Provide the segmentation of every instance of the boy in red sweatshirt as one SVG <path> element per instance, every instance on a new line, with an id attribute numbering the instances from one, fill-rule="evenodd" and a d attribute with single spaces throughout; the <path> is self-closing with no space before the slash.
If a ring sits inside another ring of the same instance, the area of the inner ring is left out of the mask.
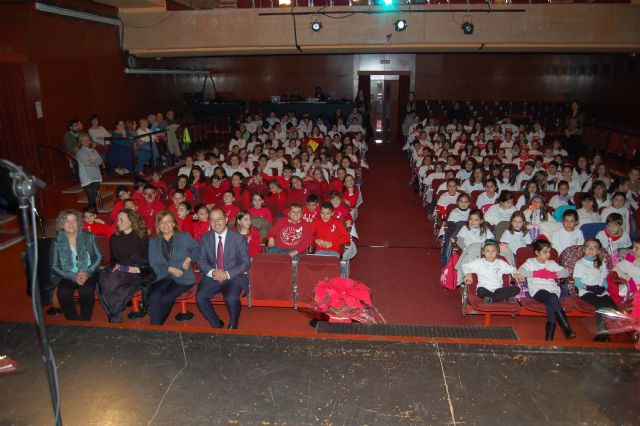
<path id="1" fill-rule="evenodd" d="M 341 251 L 341 246 L 350 242 L 350 238 L 349 233 L 341 221 L 333 217 L 333 205 L 327 202 L 322 204 L 320 212 L 320 217 L 312 223 L 311 228 L 315 244 L 317 248 L 316 255 L 327 255 L 340 257 Z"/>
<path id="2" fill-rule="evenodd" d="M 303 210 L 299 204 L 292 204 L 289 208 L 287 219 L 281 219 L 272 227 L 268 234 L 268 245 L 270 253 L 283 253 L 288 254 L 295 259 L 309 247 L 312 241 L 312 235 L 310 227 L 308 223 L 302 220 Z"/>
<path id="3" fill-rule="evenodd" d="M 119 212 L 123 209 L 123 205 L 125 200 L 130 199 L 130 194 L 129 190 L 126 186 L 122 185 L 118 185 L 115 190 L 116 201 L 114 203 L 113 208 L 110 214 L 110 216 L 112 223 L 117 223 L 117 216 Z"/>
<path id="4" fill-rule="evenodd" d="M 235 198 L 233 190 L 228 190 L 224 192 L 223 199 L 224 204 L 220 207 L 223 211 L 229 221 L 236 218 L 236 217 L 240 211 L 240 208 L 234 204 Z"/>
<path id="5" fill-rule="evenodd" d="M 139 216 L 145 220 L 150 235 L 155 235 L 156 231 L 155 221 L 157 213 L 166 208 L 163 203 L 156 199 L 156 191 L 154 185 L 146 184 L 143 189 L 144 202 L 139 205 L 138 212 Z"/>
<path id="6" fill-rule="evenodd" d="M 84 230 L 93 234 L 97 236 L 101 236 L 110 237 L 114 233 L 114 229 L 103 221 L 97 218 L 97 210 L 93 207 L 88 207 L 83 210 L 83 216 Z"/>
<path id="7" fill-rule="evenodd" d="M 333 191 L 330 196 L 330 200 L 333 207 L 333 217 L 341 221 L 347 228 L 351 228 L 353 220 L 350 211 L 349 207 L 342 203 L 342 196 L 339 192 Z"/>

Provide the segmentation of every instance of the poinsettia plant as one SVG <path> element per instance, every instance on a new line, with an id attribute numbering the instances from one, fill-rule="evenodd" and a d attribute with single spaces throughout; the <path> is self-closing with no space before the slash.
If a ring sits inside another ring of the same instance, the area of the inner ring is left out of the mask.
<path id="1" fill-rule="evenodd" d="M 383 323 L 387 322 L 373 305 L 371 301 L 370 290 L 366 285 L 347 278 L 335 277 L 324 281 L 322 280 L 317 283 L 315 288 L 314 305 L 315 309 L 332 317 L 345 318 L 364 323 Z"/>

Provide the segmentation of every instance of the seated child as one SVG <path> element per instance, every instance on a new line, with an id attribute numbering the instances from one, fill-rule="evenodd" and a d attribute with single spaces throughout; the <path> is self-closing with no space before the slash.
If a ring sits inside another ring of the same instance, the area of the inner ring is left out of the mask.
<path id="1" fill-rule="evenodd" d="M 234 194 L 232 190 L 228 190 L 224 192 L 223 199 L 223 205 L 220 207 L 224 212 L 228 220 L 230 221 L 236 217 L 240 210 L 240 208 L 234 204 L 235 198 Z"/>
<path id="2" fill-rule="evenodd" d="M 504 189 L 500 194 L 498 198 L 498 203 L 490 207 L 485 214 L 485 218 L 488 223 L 494 226 L 501 222 L 509 221 L 511 217 L 517 210 L 514 206 L 514 196 L 512 192 Z"/>
<path id="3" fill-rule="evenodd" d="M 462 270 L 465 275 L 464 279 L 466 284 L 472 284 L 472 273 L 476 273 L 478 280 L 476 294 L 480 297 L 484 297 L 484 302 L 489 304 L 506 301 L 515 301 L 515 296 L 519 294 L 520 290 L 518 286 L 503 287 L 502 275 L 508 274 L 513 276 L 518 281 L 523 281 L 524 277 L 517 272 L 515 268 L 503 260 L 498 258 L 500 252 L 499 243 L 491 239 L 487 239 L 483 244 L 481 258 L 472 261 L 462 266 Z"/>
<path id="4" fill-rule="evenodd" d="M 613 300 L 618 303 L 622 303 L 624 300 L 628 300 L 637 290 L 637 283 L 640 283 L 640 239 L 633 241 L 631 253 L 626 255 L 623 259 L 614 266 L 614 270 L 622 280 L 626 281 L 626 284 L 617 286 L 610 284 L 608 288 L 608 291 Z"/>
<path id="5" fill-rule="evenodd" d="M 138 211 L 139 217 L 146 221 L 147 228 L 150 235 L 155 235 L 156 226 L 155 221 L 157 213 L 166 208 L 163 203 L 156 199 L 156 190 L 154 186 L 150 184 L 145 184 L 143 191 L 144 202 L 139 204 Z"/>
<path id="6" fill-rule="evenodd" d="M 163 181 L 161 180 L 162 176 L 162 174 L 158 171 L 154 171 L 152 175 L 152 179 L 149 183 L 155 187 L 158 199 L 162 199 L 164 195 L 167 191 L 167 184 Z"/>
<path id="7" fill-rule="evenodd" d="M 616 305 L 607 292 L 607 279 L 608 271 L 599 251 L 602 247 L 599 240 L 594 238 L 591 238 L 586 240 L 583 246 L 584 257 L 575 264 L 573 275 L 574 280 L 574 284 L 578 291 L 580 298 L 596 308 L 607 308 L 616 309 Z M 596 314 L 596 322 L 599 332 L 595 337 L 594 341 L 609 341 L 608 335 L 600 332 L 606 332 L 606 327 L 601 314 Z"/>
<path id="8" fill-rule="evenodd" d="M 532 243 L 532 239 L 528 231 L 526 221 L 523 213 L 519 211 L 515 211 L 511 217 L 508 228 L 505 231 L 500 238 L 500 242 L 506 244 L 511 254 L 515 256 L 518 249 L 525 247 Z"/>
<path id="9" fill-rule="evenodd" d="M 484 243 L 487 239 L 491 239 L 494 236 L 488 225 L 484 220 L 484 215 L 480 209 L 475 209 L 470 211 L 467 223 L 461 227 L 455 238 L 457 244 L 462 250 L 475 243 Z"/>
<path id="10" fill-rule="evenodd" d="M 611 199 L 611 206 L 605 208 L 601 213 L 601 217 L 605 219 L 612 213 L 619 213 L 623 218 L 623 224 L 624 232 L 630 235 L 630 214 L 629 209 L 626 205 L 627 200 L 626 195 L 622 192 L 615 192 Z"/>
<path id="11" fill-rule="evenodd" d="M 596 238 L 611 256 L 618 257 L 621 249 L 629 248 L 632 244 L 629 235 L 623 230 L 623 217 L 618 213 L 610 213 L 606 219 L 606 227 L 596 235 Z"/>
<path id="12" fill-rule="evenodd" d="M 545 304 L 547 320 L 545 327 L 545 339 L 549 341 L 553 340 L 555 331 L 556 323 L 559 323 L 567 339 L 571 339 L 576 337 L 575 333 L 570 326 L 566 314 L 561 306 L 559 297 L 561 293 L 560 287 L 555 280 L 559 278 L 565 278 L 569 276 L 568 271 L 554 261 L 550 260 L 551 252 L 551 243 L 543 239 L 538 239 L 532 243 L 535 258 L 530 258 L 519 268 L 518 272 L 527 278 L 529 294 L 536 300 Z"/>
<path id="13" fill-rule="evenodd" d="M 448 205 L 456 203 L 458 198 L 460 194 L 458 191 L 458 186 L 457 182 L 455 178 L 450 178 L 447 182 L 447 191 L 439 196 L 437 203 L 437 209 L 442 215 L 446 210 Z"/>
<path id="14" fill-rule="evenodd" d="M 580 224 L 601 223 L 601 217 L 597 210 L 598 206 L 593 195 L 587 194 L 582 197 L 580 201 L 581 207 L 577 210 Z"/>
<path id="15" fill-rule="evenodd" d="M 561 206 L 569 205 L 573 205 L 572 199 L 569 195 L 569 185 L 566 181 L 562 180 L 562 181 L 558 182 L 558 194 L 554 195 L 550 200 L 548 205 L 552 207 L 554 210 Z"/>
<path id="16" fill-rule="evenodd" d="M 88 207 L 83 210 L 83 224 L 84 230 L 93 234 L 97 236 L 101 236 L 110 237 L 114 233 L 114 229 L 103 221 L 97 218 L 98 213 L 95 207 Z"/>
<path id="17" fill-rule="evenodd" d="M 209 210 L 205 204 L 197 204 L 194 209 L 195 216 L 198 220 L 192 220 L 191 227 L 189 231 L 191 235 L 196 241 L 200 241 L 201 238 L 205 233 L 210 231 Z"/>
<path id="18" fill-rule="evenodd" d="M 493 179 L 488 179 L 485 184 L 485 192 L 481 193 L 476 200 L 476 204 L 478 208 L 484 209 L 484 207 L 491 208 L 487 206 L 491 206 L 495 204 L 499 201 L 499 196 L 497 192 L 497 182 Z"/>
<path id="19" fill-rule="evenodd" d="M 567 248 L 572 246 L 584 244 L 584 238 L 582 233 L 578 228 L 578 213 L 574 210 L 568 210 L 563 213 L 562 220 L 562 228 L 551 234 L 550 241 L 553 247 L 558 253 L 560 255 Z"/>
<path id="20" fill-rule="evenodd" d="M 177 210 L 176 219 L 177 217 L 177 225 L 179 229 L 183 232 L 190 232 L 192 226 L 193 220 L 193 215 L 191 212 L 191 208 L 190 204 L 184 201 L 178 205 Z"/>

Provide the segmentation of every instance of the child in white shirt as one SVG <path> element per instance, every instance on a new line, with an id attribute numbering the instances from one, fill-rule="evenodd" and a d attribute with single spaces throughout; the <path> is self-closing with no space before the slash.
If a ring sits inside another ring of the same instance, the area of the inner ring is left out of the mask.
<path id="1" fill-rule="evenodd" d="M 484 241 L 481 253 L 482 257 L 472 261 L 462 266 L 462 270 L 465 275 L 464 280 L 467 285 L 473 282 L 472 274 L 475 273 L 478 279 L 476 294 L 480 297 L 484 297 L 484 302 L 489 304 L 506 301 L 515 301 L 514 297 L 520 293 L 519 287 L 515 286 L 503 287 L 502 275 L 513 275 L 517 281 L 523 281 L 524 277 L 518 273 L 516 269 L 503 260 L 498 258 L 500 250 L 498 242 L 494 240 L 488 240 Z"/>
<path id="2" fill-rule="evenodd" d="M 581 207 L 577 210 L 579 219 L 579 222 L 581 225 L 593 223 L 601 223 L 601 216 L 594 208 L 596 205 L 595 199 L 592 195 L 588 194 L 582 197 L 580 201 Z"/>
<path id="3" fill-rule="evenodd" d="M 552 207 L 554 210 L 561 206 L 573 205 L 573 202 L 571 196 L 569 196 L 569 184 L 563 180 L 558 182 L 558 194 L 554 195 L 550 200 L 548 205 Z"/>
<path id="4" fill-rule="evenodd" d="M 513 213 L 517 211 L 513 204 L 514 196 L 511 191 L 503 190 L 498 198 L 498 203 L 490 207 L 485 214 L 485 220 L 490 224 L 494 226 L 503 221 L 510 221 Z"/>
<path id="5" fill-rule="evenodd" d="M 457 182 L 453 177 L 446 182 L 447 186 L 447 192 L 443 193 L 439 198 L 437 202 L 437 206 L 441 209 L 446 210 L 447 206 L 451 204 L 455 204 L 460 194 L 458 191 L 458 187 Z"/>
<path id="6" fill-rule="evenodd" d="M 461 228 L 455 238 L 457 244 L 460 248 L 464 249 L 474 243 L 484 243 L 486 240 L 494 237 L 493 233 L 488 227 L 487 223 L 484 220 L 484 216 L 481 210 L 475 209 L 469 213 L 469 217 L 466 225 Z"/>
<path id="7" fill-rule="evenodd" d="M 493 205 L 497 202 L 499 197 L 497 191 L 497 182 L 493 179 L 488 179 L 485 184 L 485 192 L 481 193 L 478 197 L 476 201 L 476 206 L 482 209 L 485 206 L 489 206 Z"/>
<path id="8" fill-rule="evenodd" d="M 626 205 L 626 195 L 621 192 L 615 192 L 611 199 L 611 206 L 605 208 L 601 213 L 601 217 L 605 219 L 612 213 L 619 213 L 623 218 L 623 226 L 624 230 L 628 235 L 630 232 L 630 216 L 629 209 Z"/>
<path id="9" fill-rule="evenodd" d="M 632 244 L 629 236 L 623 229 L 623 217 L 618 213 L 611 213 L 606 218 L 606 227 L 596 235 L 596 238 L 611 256 L 619 256 L 619 250 L 629 248 Z"/>
<path id="10" fill-rule="evenodd" d="M 584 238 L 582 232 L 577 227 L 578 223 L 578 213 L 574 210 L 568 210 L 563 213 L 562 220 L 562 229 L 559 230 L 551 235 L 550 241 L 554 249 L 560 254 L 567 248 L 572 246 L 584 244 Z"/>
<path id="11" fill-rule="evenodd" d="M 543 239 L 540 239 L 533 242 L 533 247 L 535 258 L 530 258 L 519 268 L 518 272 L 527 278 L 528 290 L 531 297 L 545 305 L 547 320 L 545 326 L 545 339 L 549 341 L 553 340 L 556 324 L 559 323 L 567 339 L 575 338 L 575 333 L 571 328 L 565 313 L 560 303 L 560 298 L 561 290 L 555 279 L 566 278 L 570 275 L 567 270 L 550 259 L 551 253 L 551 243 Z"/>
<path id="12" fill-rule="evenodd" d="M 605 308 L 616 309 L 616 305 L 607 292 L 607 283 L 606 278 L 608 274 L 607 268 L 600 253 L 602 247 L 598 239 L 590 238 L 583 244 L 584 257 L 575 264 L 573 275 L 575 286 L 578 290 L 579 297 L 597 309 Z M 598 333 L 593 340 L 604 342 L 609 341 L 602 315 L 597 313 L 596 316 L 596 323 L 598 327 Z"/>
<path id="13" fill-rule="evenodd" d="M 528 231 L 525 218 L 523 212 L 517 211 L 513 213 L 509 222 L 509 226 L 502 235 L 500 239 L 500 243 L 505 243 L 508 247 L 510 252 L 515 256 L 517 250 L 533 243 Z"/>
<path id="14" fill-rule="evenodd" d="M 457 200 L 457 207 L 453 209 L 445 219 L 448 227 L 453 225 L 459 222 L 467 222 L 469 217 L 470 209 L 469 210 L 470 203 L 470 199 L 469 195 L 462 193 L 464 194 L 460 194 Z M 438 238 L 444 237 L 445 233 L 445 228 L 446 227 L 442 226 L 439 231 Z"/>

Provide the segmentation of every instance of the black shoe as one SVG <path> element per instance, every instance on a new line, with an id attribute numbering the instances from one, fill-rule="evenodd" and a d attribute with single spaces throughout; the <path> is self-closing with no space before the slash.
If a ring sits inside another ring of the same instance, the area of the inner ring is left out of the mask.
<path id="1" fill-rule="evenodd" d="M 123 321 L 121 312 L 120 314 L 110 316 L 108 320 L 111 323 L 122 323 Z"/>
<path id="2" fill-rule="evenodd" d="M 316 328 L 319 321 L 317 319 L 313 319 L 309 321 L 309 325 L 314 328 Z"/>
<path id="3" fill-rule="evenodd" d="M 215 328 L 224 328 L 224 323 L 223 321 L 218 319 L 213 325 Z"/>
<path id="4" fill-rule="evenodd" d="M 486 304 L 491 304 L 493 303 L 493 299 L 490 297 L 484 297 L 483 302 Z"/>
<path id="5" fill-rule="evenodd" d="M 554 336 L 556 325 L 557 324 L 553 323 L 547 322 L 545 328 L 545 340 L 548 341 L 552 341 L 554 340 Z"/>
<path id="6" fill-rule="evenodd" d="M 236 325 L 229 324 L 227 328 L 230 329 L 238 329 L 238 326 Z"/>
<path id="7" fill-rule="evenodd" d="M 554 313 L 557 319 L 558 324 L 561 328 L 564 334 L 566 339 L 572 339 L 576 337 L 576 333 L 572 330 L 569 324 L 566 314 L 564 310 L 561 310 Z"/>
<path id="8" fill-rule="evenodd" d="M 46 314 L 51 316 L 55 316 L 62 313 L 63 312 L 61 308 L 57 308 L 51 307 L 48 310 L 47 308 Z"/>
<path id="9" fill-rule="evenodd" d="M 595 342 L 609 342 L 611 341 L 609 335 L 605 334 L 599 334 L 595 336 L 593 340 Z"/>

